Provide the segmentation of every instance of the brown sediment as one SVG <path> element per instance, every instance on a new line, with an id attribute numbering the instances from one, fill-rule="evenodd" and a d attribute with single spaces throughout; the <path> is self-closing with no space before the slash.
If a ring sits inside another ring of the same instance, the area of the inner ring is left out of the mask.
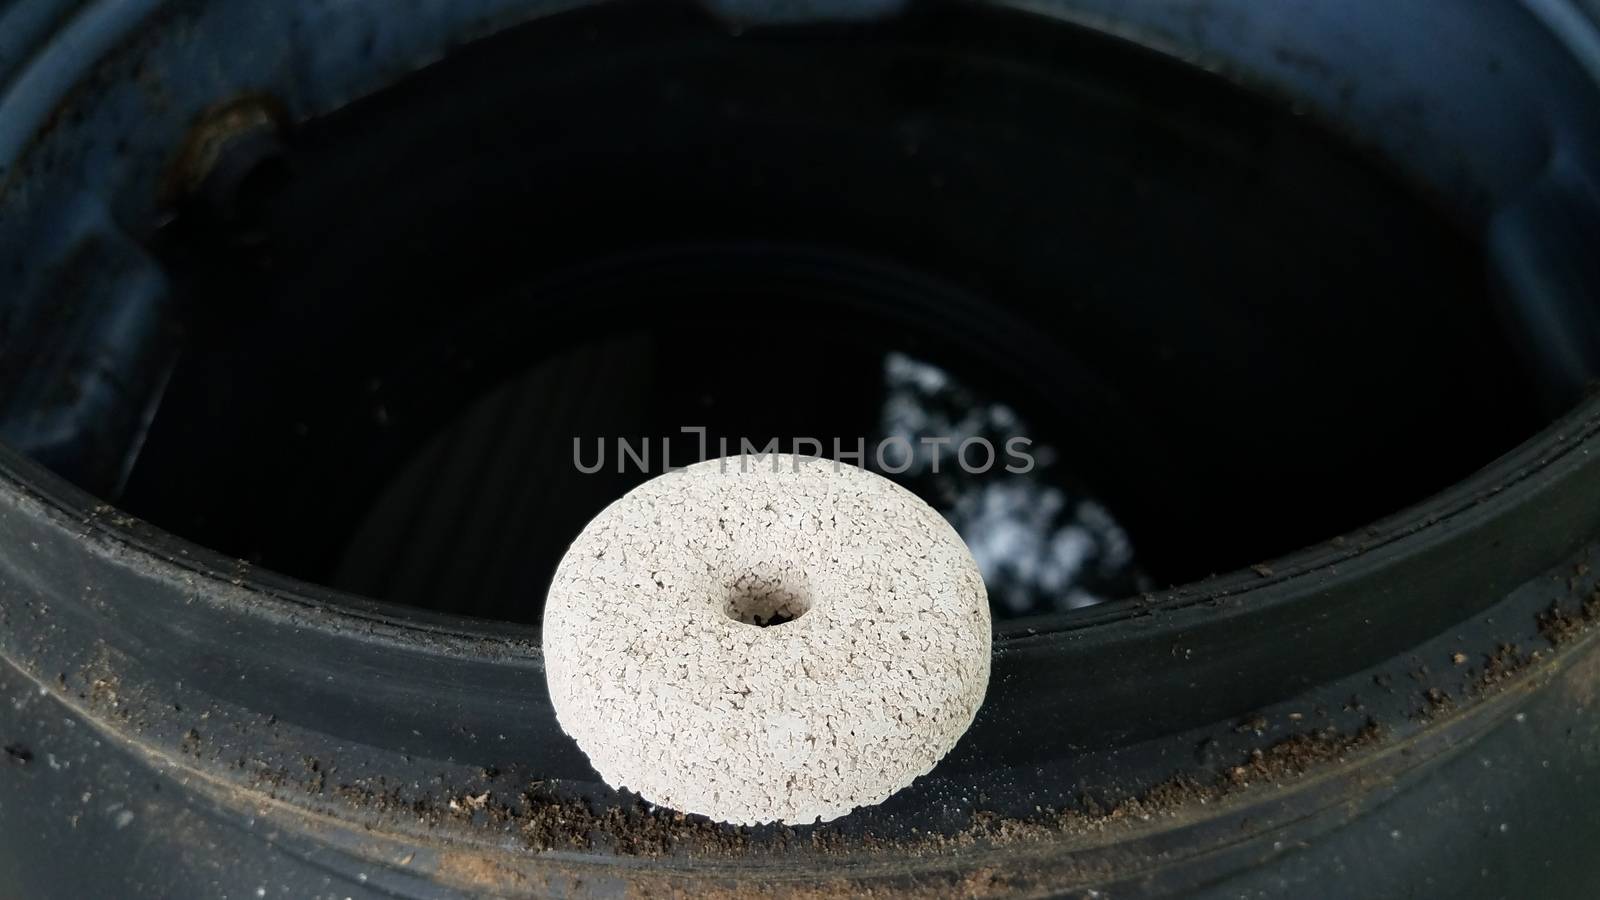
<path id="1" fill-rule="evenodd" d="M 980 809 L 956 832 L 884 837 L 829 825 L 799 829 L 734 827 L 636 802 L 590 801 L 560 795 L 548 785 L 507 776 L 494 767 L 431 793 L 413 781 L 386 781 L 382 776 L 335 781 L 335 766 L 307 756 L 302 773 L 241 757 L 235 765 L 254 789 L 278 796 L 295 792 L 335 799 L 353 809 L 434 829 L 452 825 L 492 830 L 533 851 L 599 851 L 620 856 L 731 859 L 776 855 L 798 847 L 826 855 L 892 852 L 930 855 L 953 852 L 974 844 L 998 845 L 1045 840 L 1135 826 L 1157 818 L 1175 819 L 1205 805 L 1313 773 L 1383 741 L 1385 732 L 1372 720 L 1354 732 L 1325 728 L 1298 733 L 1229 761 L 1204 763 L 1196 770 L 1142 788 L 1106 792 L 1020 816 Z M 1482 666 L 1462 672 L 1453 694 L 1437 686 L 1422 691 L 1430 714 L 1446 714 L 1467 698 L 1506 688 L 1544 654 L 1504 642 L 1482 657 Z M 77 674 L 78 697 L 103 714 L 137 721 L 144 705 L 137 692 L 124 691 L 111 655 L 101 652 Z M 1600 620 L 1600 590 L 1578 603 L 1557 604 L 1537 616 L 1538 633 L 1557 647 L 1572 642 Z M 465 880 L 473 869 L 483 878 L 504 869 L 491 852 L 462 850 L 439 865 Z M 219 726 L 215 718 L 183 734 L 181 750 L 193 756 L 218 756 L 212 739 Z M 1268 731 L 1265 715 L 1237 721 L 1231 730 L 1242 736 Z M 997 881 L 979 873 L 969 893 L 999 890 Z M 1373 683 L 1391 689 L 1392 681 L 1380 675 Z"/>
<path id="2" fill-rule="evenodd" d="M 1501 643 L 1495 652 L 1486 656 L 1482 672 L 1474 686 L 1479 693 L 1486 692 L 1502 685 L 1516 677 L 1519 673 L 1534 661 L 1536 656 L 1522 653 L 1518 645 L 1510 643 Z"/>
<path id="3" fill-rule="evenodd" d="M 727 825 L 634 801 L 591 801 L 559 794 L 551 785 L 509 777 L 493 766 L 482 770 L 480 776 L 433 792 L 411 780 L 374 776 L 339 779 L 335 764 L 308 755 L 300 760 L 304 771 L 245 755 L 226 763 L 242 774 L 246 787 L 283 800 L 294 794 L 334 800 L 348 809 L 433 830 L 451 825 L 497 831 L 533 851 L 604 852 L 621 856 L 729 859 L 778 854 L 801 846 L 819 854 L 840 855 L 862 852 L 944 853 L 977 843 L 1000 844 L 1097 832 L 1178 814 L 1252 788 L 1298 777 L 1382 740 L 1382 730 L 1372 720 L 1353 734 L 1326 728 L 1295 734 L 1228 763 L 1224 760 L 1143 788 L 1104 791 L 1058 807 L 1043 807 L 1021 817 L 979 808 L 957 832 L 916 832 L 888 837 L 832 825 L 798 828 L 747 828 Z M 141 698 L 127 696 L 107 654 L 101 654 L 80 672 L 83 698 L 93 707 L 126 720 L 142 706 Z M 180 737 L 180 751 L 188 756 L 217 758 L 227 744 L 214 744 L 206 721 L 198 721 Z M 1260 715 L 1246 718 L 1235 730 L 1240 734 L 1265 733 L 1268 721 Z"/>
<path id="4" fill-rule="evenodd" d="M 1600 620 L 1600 590 L 1595 590 L 1576 610 L 1563 609 L 1559 602 L 1554 604 L 1544 613 L 1540 614 L 1537 620 L 1539 632 L 1555 647 L 1560 647 L 1578 637 L 1591 625 Z"/>
<path id="5" fill-rule="evenodd" d="M 703 818 L 647 807 L 641 803 L 623 807 L 612 806 L 596 813 L 584 801 L 541 796 L 536 789 L 522 793 L 518 803 L 501 806 L 492 815 L 513 823 L 531 849 L 594 849 L 598 844 L 619 855 L 659 857 L 678 851 L 698 856 L 737 856 L 748 849 L 750 841 L 744 829 L 715 823 Z"/>
<path id="6" fill-rule="evenodd" d="M 585 800 L 554 796 L 539 783 L 505 797 L 495 790 L 467 791 L 442 800 L 409 798 L 398 786 L 344 784 L 333 792 L 344 801 L 372 812 L 410 817 L 431 828 L 448 820 L 491 827 L 516 835 L 529 850 L 605 851 L 618 855 L 644 857 L 736 858 L 784 851 L 802 839 L 815 852 L 826 854 L 889 851 L 908 853 L 941 853 L 979 844 L 1001 844 L 1087 833 L 1147 821 L 1235 795 L 1256 786 L 1297 778 L 1382 740 L 1382 729 L 1371 721 L 1354 734 L 1327 729 L 1294 735 L 1263 749 L 1253 750 L 1237 763 L 1206 775 L 1178 775 L 1144 790 L 1112 798 L 1082 797 L 1077 803 L 1020 817 L 979 810 L 964 829 L 952 834 L 924 833 L 899 838 L 845 832 L 828 825 L 814 827 L 804 839 L 795 828 L 778 828 L 758 836 L 752 830 L 636 803 L 595 809 Z M 283 776 L 268 776 L 268 783 L 284 784 Z"/>
<path id="7" fill-rule="evenodd" d="M 955 833 L 917 833 L 885 837 L 827 825 L 799 829 L 735 827 L 635 802 L 588 801 L 558 794 L 549 785 L 503 777 L 494 767 L 482 770 L 482 778 L 431 794 L 411 782 L 387 781 L 381 776 L 334 782 L 331 767 L 307 757 L 304 775 L 241 758 L 235 768 L 251 769 L 252 787 L 275 794 L 294 792 L 335 798 L 363 812 L 405 820 L 432 829 L 450 824 L 498 830 L 533 851 L 599 852 L 638 857 L 736 858 L 776 854 L 799 846 L 827 855 L 872 852 L 940 853 L 979 843 L 1000 844 L 1090 833 L 1175 815 L 1259 787 L 1302 776 L 1382 741 L 1384 732 L 1374 720 L 1352 733 L 1325 728 L 1295 734 L 1233 760 L 1214 763 L 1143 788 L 1104 792 L 1021 816 L 980 809 Z M 1436 685 L 1422 688 L 1425 717 L 1453 712 L 1464 696 L 1479 696 L 1508 686 L 1542 654 L 1524 652 L 1517 644 L 1504 643 L 1485 655 L 1456 693 Z M 1556 605 L 1538 616 L 1538 631 L 1555 645 L 1569 642 L 1600 620 L 1599 590 L 1574 609 Z M 91 704 L 126 717 L 132 706 L 103 655 L 84 672 L 84 694 Z M 1269 726 L 1266 717 L 1258 714 L 1236 722 L 1230 730 L 1241 735 L 1264 734 Z M 195 727 L 183 736 L 184 751 L 200 756 L 207 732 Z M 1375 684 L 1390 686 L 1380 675 Z"/>

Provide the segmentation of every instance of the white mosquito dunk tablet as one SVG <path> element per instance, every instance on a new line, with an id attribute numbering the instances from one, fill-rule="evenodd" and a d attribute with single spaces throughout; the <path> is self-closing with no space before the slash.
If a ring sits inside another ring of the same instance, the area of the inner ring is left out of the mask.
<path id="1" fill-rule="evenodd" d="M 652 803 L 730 823 L 813 823 L 881 802 L 933 768 L 969 727 L 983 699 L 990 671 L 991 625 L 986 591 L 972 556 L 949 523 L 912 493 L 875 474 L 829 460 L 767 455 L 713 460 L 649 481 L 614 503 L 589 524 L 565 555 L 551 585 L 544 617 L 543 642 L 549 689 L 558 719 L 609 785 L 633 791 Z"/>

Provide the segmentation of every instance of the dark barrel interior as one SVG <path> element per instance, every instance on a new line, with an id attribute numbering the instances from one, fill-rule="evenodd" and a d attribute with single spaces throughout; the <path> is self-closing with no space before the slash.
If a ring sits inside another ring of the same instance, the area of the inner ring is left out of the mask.
<path id="1" fill-rule="evenodd" d="M 181 349 L 146 430 L 115 484 L 91 485 L 131 512 L 204 545 L 307 579 L 413 606 L 536 623 L 549 572 L 589 517 L 652 473 L 699 458 L 698 426 L 711 447 L 809 438 L 850 449 L 898 435 L 924 450 L 898 478 L 949 515 L 984 565 L 998 616 L 1056 613 L 1262 561 L 1358 527 L 1453 483 L 1529 436 L 1543 421 L 1535 383 L 1504 338 L 1479 242 L 1374 160 L 1279 101 L 1121 42 L 1025 15 L 938 5 L 890 22 L 735 31 L 683 6 L 643 3 L 557 16 L 454 50 L 443 61 L 333 115 L 287 127 L 216 195 L 192 196 L 150 241 L 181 298 L 169 330 Z M 969 472 L 926 437 L 986 437 L 1003 455 L 989 472 Z M 617 441 L 648 439 L 650 463 L 617 472 Z M 1006 442 L 1026 438 L 1032 471 L 1004 471 Z M 606 446 L 604 470 L 580 473 Z"/>

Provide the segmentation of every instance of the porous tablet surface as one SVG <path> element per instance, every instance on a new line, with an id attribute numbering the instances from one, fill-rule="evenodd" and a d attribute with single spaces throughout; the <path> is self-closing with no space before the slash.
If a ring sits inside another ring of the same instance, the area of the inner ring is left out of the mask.
<path id="1" fill-rule="evenodd" d="M 548 682 L 557 717 L 610 786 L 630 789 L 652 803 L 734 824 L 824 822 L 884 800 L 933 768 L 969 727 L 984 697 L 990 670 L 991 624 L 985 587 L 970 553 L 949 523 L 917 497 L 878 475 L 834 461 L 771 455 L 710 461 L 649 481 L 611 505 L 587 526 L 559 565 L 548 596 L 542 633 Z"/>

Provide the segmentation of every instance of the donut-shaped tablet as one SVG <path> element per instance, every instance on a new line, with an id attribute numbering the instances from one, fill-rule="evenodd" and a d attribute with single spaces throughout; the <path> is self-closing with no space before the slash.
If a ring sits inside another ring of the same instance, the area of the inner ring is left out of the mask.
<path id="1" fill-rule="evenodd" d="M 933 768 L 969 727 L 983 699 L 990 671 L 991 628 L 986 589 L 969 551 L 948 522 L 915 495 L 876 474 L 828 460 L 768 455 L 717 459 L 651 480 L 612 504 L 588 525 L 566 554 L 552 581 L 544 617 L 543 642 L 549 689 L 558 718 L 609 786 L 631 790 L 654 804 L 735 824 L 829 820 L 884 800 Z"/>

